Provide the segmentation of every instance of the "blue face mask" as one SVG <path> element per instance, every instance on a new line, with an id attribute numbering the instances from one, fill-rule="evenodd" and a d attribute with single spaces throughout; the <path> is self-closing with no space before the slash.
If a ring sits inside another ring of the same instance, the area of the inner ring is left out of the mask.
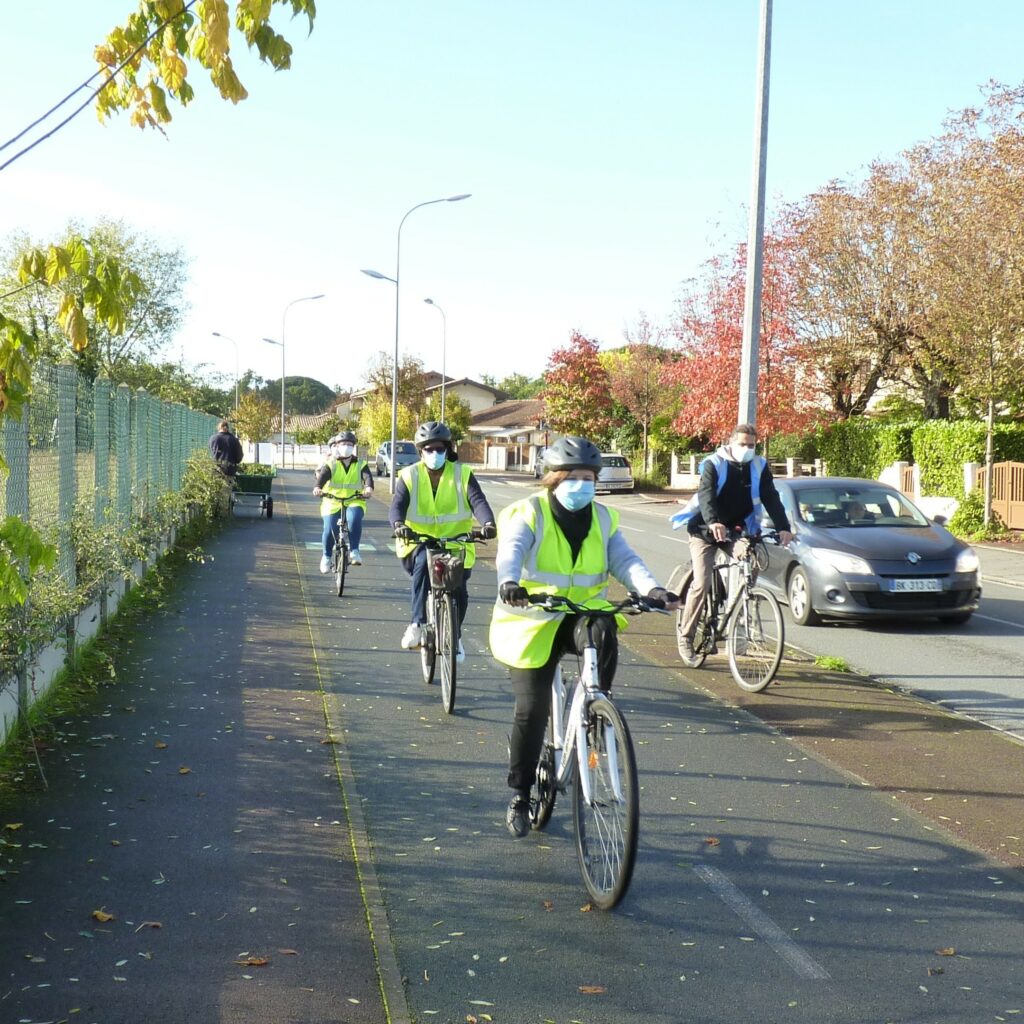
<path id="1" fill-rule="evenodd" d="M 422 451 L 422 457 L 423 461 L 427 468 L 433 470 L 438 470 L 443 467 L 447 458 L 447 453 L 444 451 L 437 452 L 427 451 Z"/>
<path id="2" fill-rule="evenodd" d="M 562 506 L 570 511 L 578 511 L 592 503 L 595 495 L 595 484 L 592 480 L 568 479 L 558 485 L 554 490 L 554 495 Z"/>

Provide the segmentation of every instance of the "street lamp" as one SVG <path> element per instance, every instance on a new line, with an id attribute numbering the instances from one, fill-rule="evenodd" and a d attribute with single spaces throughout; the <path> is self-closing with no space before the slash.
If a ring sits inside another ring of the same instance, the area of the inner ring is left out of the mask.
<path id="1" fill-rule="evenodd" d="M 399 343 L 400 254 L 401 232 L 405 221 L 411 213 L 422 207 L 443 202 L 455 202 L 469 198 L 472 194 L 459 194 L 445 197 L 416 204 L 405 213 L 398 226 L 396 250 L 396 270 L 393 278 L 373 270 L 362 270 L 365 274 L 376 279 L 389 281 L 396 285 L 395 302 L 395 335 L 392 382 L 391 450 L 389 484 L 391 494 L 395 492 L 395 452 L 397 441 L 398 373 Z"/>
<path id="2" fill-rule="evenodd" d="M 441 313 L 443 324 L 442 355 L 442 369 L 441 373 L 442 377 L 441 388 L 441 405 L 440 418 L 443 423 L 445 420 L 445 398 L 446 376 L 446 317 L 445 312 L 442 307 L 431 298 L 425 298 L 424 302 L 434 307 Z"/>
<path id="3" fill-rule="evenodd" d="M 237 415 L 239 401 L 239 395 L 238 391 L 239 381 L 239 371 L 238 348 L 237 342 L 229 336 L 224 335 L 219 332 L 213 331 L 212 335 L 227 341 L 231 342 L 235 349 L 235 380 L 234 384 L 235 400 L 234 408 Z"/>
<path id="4" fill-rule="evenodd" d="M 301 302 L 317 300 L 323 298 L 324 294 L 315 295 L 297 298 L 286 305 L 282 314 L 282 328 L 280 341 L 264 337 L 263 341 L 271 344 L 280 346 L 282 351 L 281 384 L 281 408 L 280 413 L 281 425 L 281 468 L 285 469 L 285 330 L 287 313 L 291 306 Z"/>

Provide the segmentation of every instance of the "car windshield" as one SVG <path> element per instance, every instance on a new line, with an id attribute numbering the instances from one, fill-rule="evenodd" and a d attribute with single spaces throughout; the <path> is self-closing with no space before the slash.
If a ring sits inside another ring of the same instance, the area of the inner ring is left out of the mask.
<path id="1" fill-rule="evenodd" d="M 867 485 L 863 487 L 827 487 L 801 488 L 795 493 L 800 519 L 806 523 L 825 528 L 854 527 L 858 528 L 903 526 L 910 527 L 928 526 L 928 519 L 900 493 L 888 488 Z"/>
<path id="2" fill-rule="evenodd" d="M 410 442 L 396 442 L 396 454 L 403 455 L 416 454 L 416 449 L 414 444 Z"/>
<path id="3" fill-rule="evenodd" d="M 602 455 L 602 463 L 604 468 L 629 468 L 629 464 L 623 456 L 607 455 Z"/>

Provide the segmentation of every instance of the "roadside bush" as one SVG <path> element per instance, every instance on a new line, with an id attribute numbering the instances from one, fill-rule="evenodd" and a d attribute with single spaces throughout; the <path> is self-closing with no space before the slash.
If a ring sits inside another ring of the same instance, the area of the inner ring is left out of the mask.
<path id="1" fill-rule="evenodd" d="M 948 529 L 958 536 L 970 540 L 995 539 L 1006 535 L 1008 531 L 994 510 L 989 525 L 984 524 L 984 492 L 982 488 L 976 487 L 961 501 L 947 525 Z"/>
<path id="2" fill-rule="evenodd" d="M 858 417 L 830 424 L 818 431 L 818 446 L 822 460 L 826 463 L 828 475 L 876 478 L 879 459 L 879 443 L 877 426 L 869 420 Z"/>

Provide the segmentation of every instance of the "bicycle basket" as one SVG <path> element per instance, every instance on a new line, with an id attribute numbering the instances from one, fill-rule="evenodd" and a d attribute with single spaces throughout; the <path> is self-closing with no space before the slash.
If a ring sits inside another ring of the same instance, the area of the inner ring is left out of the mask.
<path id="1" fill-rule="evenodd" d="M 464 575 L 464 563 L 461 555 L 450 552 L 431 553 L 430 562 L 431 584 L 435 587 L 443 587 L 449 590 L 456 590 L 461 587 Z"/>

